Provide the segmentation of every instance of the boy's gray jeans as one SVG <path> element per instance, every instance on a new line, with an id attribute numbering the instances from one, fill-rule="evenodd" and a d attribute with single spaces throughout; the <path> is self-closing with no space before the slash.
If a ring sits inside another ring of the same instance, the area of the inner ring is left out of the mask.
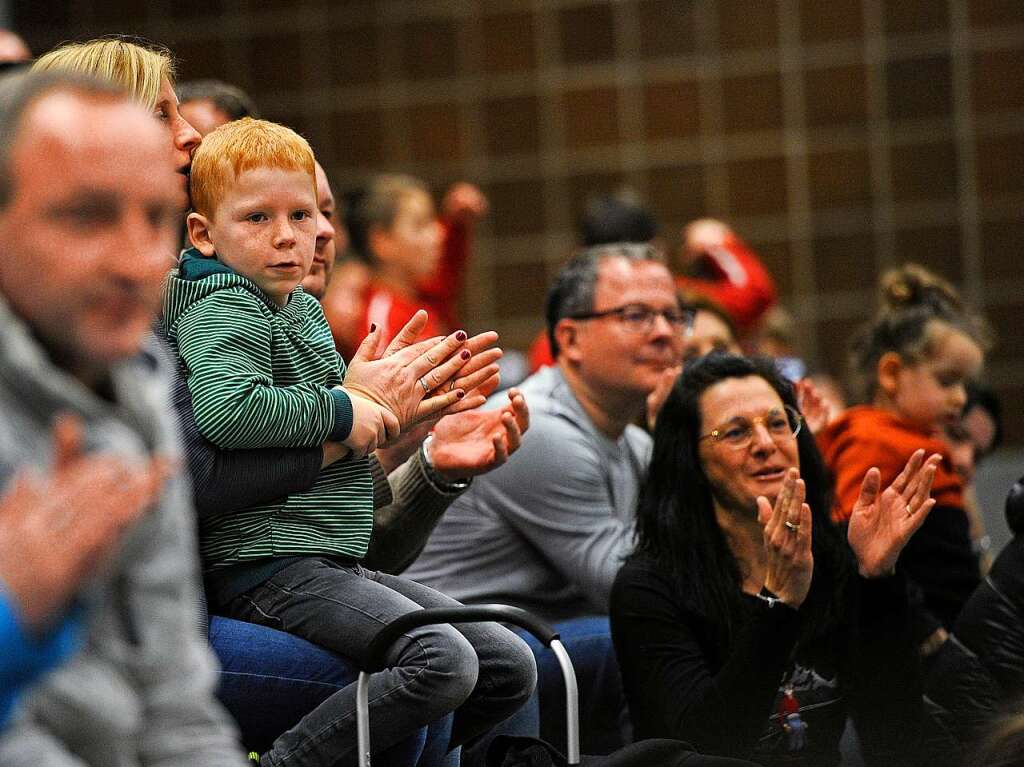
<path id="1" fill-rule="evenodd" d="M 458 746 L 507 718 L 527 701 L 536 683 L 536 667 L 532 652 L 517 635 L 495 623 L 426 626 L 407 633 L 392 647 L 388 669 L 371 675 L 369 690 L 371 742 L 375 753 L 414 733 L 419 728 L 454 710 L 451 747 Z M 290 565 L 260 585 L 231 601 L 222 611 L 229 616 L 292 633 L 352 660 L 357 666 L 365 665 L 365 651 L 376 632 L 395 617 L 420 608 L 457 606 L 458 601 L 412 581 L 323 558 L 309 557 Z M 261 757 L 261 764 L 275 767 L 357 765 L 355 683 L 332 695 L 274 743 L 274 749 Z"/>

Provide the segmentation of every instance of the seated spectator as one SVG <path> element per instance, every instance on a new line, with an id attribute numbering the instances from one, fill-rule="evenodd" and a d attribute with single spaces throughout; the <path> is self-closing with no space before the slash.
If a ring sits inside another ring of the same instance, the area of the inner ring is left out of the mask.
<path id="1" fill-rule="evenodd" d="M 350 662 L 292 635 L 271 628 L 214 615 L 210 620 L 209 637 L 223 667 L 218 695 L 240 725 L 247 748 L 261 753 L 270 764 L 299 740 L 317 732 L 333 719 L 338 702 L 329 700 L 353 683 L 359 671 Z M 468 485 L 468 478 L 496 466 L 517 449 L 521 431 L 527 428 L 525 401 L 513 391 L 511 412 L 494 411 L 484 414 L 473 411 L 447 416 L 437 425 L 433 439 L 391 474 L 381 490 L 382 498 L 393 498 L 389 505 L 375 508 L 374 530 L 365 565 L 397 575 L 415 557 L 441 513 Z M 221 451 L 204 439 L 195 426 L 187 385 L 179 376 L 175 396 L 193 480 L 197 509 L 202 517 L 226 513 L 288 493 L 306 490 L 315 482 L 324 458 L 324 448 L 273 449 Z M 320 297 L 332 279 L 335 258 L 334 197 L 322 168 L 316 164 L 318 222 L 313 268 L 300 284 L 311 296 Z M 374 764 L 389 767 L 441 765 L 450 742 L 451 716 L 430 725 L 425 732 L 374 755 Z M 486 351 L 475 355 L 466 368 L 484 362 L 480 372 L 490 376 L 494 369 L 485 362 L 495 356 Z M 495 449 L 494 435 L 505 432 Z"/>
<path id="2" fill-rule="evenodd" d="M 337 386 L 345 376 L 318 303 L 297 287 L 313 261 L 316 224 L 315 170 L 312 153 L 305 141 L 282 126 L 246 118 L 220 127 L 197 150 L 190 175 L 193 209 L 187 222 L 195 250 L 186 252 L 167 284 L 163 322 L 168 337 L 185 366 L 197 426 L 206 438 L 223 449 L 306 446 L 340 441 L 310 490 L 205 520 L 201 540 L 212 604 L 226 615 L 289 631 L 357 661 L 380 626 L 410 609 L 455 603 L 411 582 L 365 570 L 358 564 L 366 553 L 373 514 L 371 474 L 365 455 L 417 421 L 465 400 L 471 392 L 455 387 L 455 375 L 470 357 L 462 331 L 437 344 L 413 345 L 371 369 L 367 364 L 380 336 L 373 333 L 356 354 L 344 388 Z M 492 623 L 464 627 L 433 626 L 410 632 L 409 641 L 394 648 L 391 668 L 371 678 L 371 709 L 377 709 L 375 742 L 383 748 L 457 708 L 450 745 L 456 747 L 517 709 L 533 685 L 533 668 L 528 654 L 515 637 Z M 353 685 L 334 701 L 333 720 L 316 732 L 288 733 L 284 761 L 317 759 L 327 764 L 354 757 Z M 477 680 L 478 658 L 494 651 L 515 673 Z"/>
<path id="3" fill-rule="evenodd" d="M 159 302 L 160 284 L 172 259 L 183 194 L 167 128 L 152 116 L 162 93 L 172 92 L 169 59 L 160 52 L 136 47 L 124 53 L 128 70 L 145 72 L 149 93 L 132 92 L 133 103 L 109 85 L 56 73 L 20 75 L 0 86 L 0 118 L 7 194 L 0 215 L 1 350 L 0 475 L 5 484 L 18 470 L 89 472 L 90 484 L 79 476 L 77 499 L 115 517 L 106 523 L 116 529 L 145 507 L 145 513 L 126 530 L 119 545 L 94 544 L 112 555 L 81 590 L 62 586 L 50 605 L 55 620 L 71 595 L 88 615 L 82 652 L 48 676 L 25 698 L 0 742 L 0 763 L 42 765 L 240 765 L 244 762 L 230 721 L 213 697 L 214 665 L 209 649 L 196 632 L 198 596 L 194 528 L 184 477 L 156 455 L 176 460 L 180 445 L 164 404 L 172 369 L 150 330 Z M 101 41 L 58 50 L 43 58 L 52 68 L 94 72 L 119 42 Z M 66 444 L 53 456 L 52 423 L 66 413 L 82 424 L 85 455 L 75 460 Z M 52 589 L 46 569 L 32 573 L 35 588 Z M 76 543 L 54 538 L 50 545 L 58 552 Z M 76 529 L 75 513 L 62 522 Z M 31 496 L 32 485 L 13 492 Z M 95 499 L 107 489 L 107 504 Z"/>
<path id="4" fill-rule="evenodd" d="M 476 220 L 487 212 L 487 200 L 476 187 L 466 183 L 455 184 L 446 194 L 442 206 L 442 217 L 438 219 L 431 196 L 422 182 L 411 176 L 392 174 L 375 177 L 350 211 L 348 227 L 353 246 L 372 266 L 372 278 L 363 296 L 363 320 L 357 337 L 348 339 L 338 338 L 340 352 L 346 357 L 373 324 L 386 336 L 390 337 L 409 320 L 418 309 L 426 309 L 430 318 L 424 333 L 428 336 L 443 335 L 457 324 L 456 305 L 462 290 Z"/>
<path id="5" fill-rule="evenodd" d="M 1024 697 L 1024 478 L 1013 486 L 1006 500 L 1006 517 L 1008 525 L 1014 536 L 996 559 L 988 575 L 971 596 L 961 612 L 955 625 L 955 634 L 963 644 L 977 655 L 999 687 L 1004 703 Z"/>
<path id="6" fill-rule="evenodd" d="M 683 359 L 684 365 L 712 352 L 720 352 L 736 354 L 743 354 L 739 344 L 736 327 L 728 314 L 719 306 L 709 299 L 700 294 L 683 292 L 683 301 L 694 310 L 694 318 L 692 330 L 683 339 Z"/>
<path id="7" fill-rule="evenodd" d="M 219 126 L 228 122 L 246 117 L 259 118 L 258 110 L 251 97 L 239 88 L 218 80 L 208 79 L 185 82 L 179 85 L 177 89 L 181 114 L 203 137 Z"/>
<path id="8" fill-rule="evenodd" d="M 640 245 L 608 245 L 585 250 L 566 266 L 549 291 L 546 310 L 550 340 L 558 363 L 529 377 L 520 388 L 530 403 L 531 427 L 513 461 L 480 478 L 449 508 L 407 576 L 469 603 L 504 602 L 528 609 L 556 623 L 579 676 L 585 752 L 606 753 L 623 743 L 618 721 L 623 705 L 607 624 L 608 597 L 615 574 L 632 543 L 634 502 L 648 461 L 649 436 L 634 423 L 651 418 L 678 369 L 684 335 L 691 318 L 679 303 L 670 273 L 651 247 Z M 564 697 L 558 667 L 547 652 L 538 655 L 542 736 L 556 743 L 564 740 Z"/>
<path id="9" fill-rule="evenodd" d="M 658 414 L 650 470 L 641 492 L 637 515 L 637 550 L 618 574 L 611 598 L 612 631 L 637 738 L 683 738 L 705 753 L 748 758 L 767 765 L 837 765 L 847 711 L 853 714 L 869 764 L 899 765 L 913 753 L 920 712 L 920 687 L 915 677 L 905 582 L 891 573 L 900 551 L 934 506 L 928 496 L 938 457 L 917 452 L 883 493 L 877 468 L 866 472 L 852 510 L 847 545 L 829 522 L 827 476 L 813 438 L 803 427 L 793 389 L 770 361 L 712 354 L 688 366 Z"/>
<path id="10" fill-rule="evenodd" d="M 939 647 L 963 605 L 980 581 L 977 557 L 973 551 L 963 497 L 964 483 L 953 467 L 947 443 L 942 439 L 943 427 L 958 420 L 966 400 L 966 385 L 981 369 L 985 339 L 978 321 L 964 308 L 954 288 L 918 266 L 909 265 L 882 276 L 883 306 L 877 317 L 854 338 L 851 357 L 868 403 L 848 410 L 818 436 L 823 454 L 836 479 L 836 521 L 844 521 L 858 492 L 859 478 L 868 467 L 878 466 L 884 482 L 891 482 L 910 455 L 920 448 L 943 456 L 935 477 L 937 507 L 901 555 L 899 567 L 923 594 L 923 610 L 915 611 L 918 637 L 928 653 Z"/>
<path id="11" fill-rule="evenodd" d="M 765 313 L 776 303 L 776 289 L 772 277 L 755 253 L 723 222 L 713 219 L 699 219 L 689 223 L 683 230 L 682 262 L 685 274 L 676 278 L 680 290 L 702 294 L 724 308 L 742 335 L 755 331 Z"/>

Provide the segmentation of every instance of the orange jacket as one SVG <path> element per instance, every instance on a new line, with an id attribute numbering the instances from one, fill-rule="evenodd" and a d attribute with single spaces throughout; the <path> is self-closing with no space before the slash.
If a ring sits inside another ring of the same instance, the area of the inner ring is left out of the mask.
<path id="1" fill-rule="evenodd" d="M 835 478 L 836 504 L 833 510 L 833 519 L 839 523 L 848 520 L 859 494 L 863 477 L 869 468 L 876 467 L 881 471 L 881 488 L 886 488 L 896 478 L 916 449 L 925 448 L 926 456 L 938 452 L 942 457 L 933 482 L 931 495 L 939 505 L 963 508 L 963 484 L 958 474 L 954 471 L 947 446 L 943 441 L 914 427 L 892 414 L 871 406 L 858 406 L 849 409 L 818 435 L 818 443 L 825 461 Z"/>

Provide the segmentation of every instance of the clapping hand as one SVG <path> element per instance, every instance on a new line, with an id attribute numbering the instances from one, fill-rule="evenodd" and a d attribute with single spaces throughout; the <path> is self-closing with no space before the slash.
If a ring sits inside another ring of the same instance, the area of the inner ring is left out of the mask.
<path id="1" fill-rule="evenodd" d="M 773 507 L 763 495 L 757 498 L 758 519 L 763 527 L 763 536 L 767 560 L 764 586 L 783 602 L 796 610 L 802 604 L 810 588 L 813 573 L 812 536 L 812 520 L 810 507 L 804 502 L 806 491 L 805 485 L 796 468 L 792 468 L 787 471 L 780 491 Z"/>
<path id="2" fill-rule="evenodd" d="M 913 534 L 922 524 L 936 502 L 929 497 L 932 484 L 941 456 L 935 453 L 924 460 L 924 450 L 918 450 L 912 456 L 904 468 L 888 488 L 880 492 L 881 475 L 877 468 L 871 468 L 864 477 L 859 497 L 853 508 L 848 527 L 848 541 L 857 559 L 860 574 L 867 578 L 884 576 L 892 572 L 900 553 Z"/>
<path id="3" fill-rule="evenodd" d="M 434 430 L 430 448 L 430 455 L 433 466 L 444 478 L 453 481 L 485 473 L 505 463 L 510 455 L 518 449 L 522 436 L 529 428 L 529 412 L 525 398 L 516 388 L 508 390 L 509 404 L 499 410 L 475 410 L 447 416 L 440 420 Z"/>
<path id="4" fill-rule="evenodd" d="M 426 324 L 428 314 L 420 309 L 382 351 L 383 339 L 379 328 L 374 328 L 364 340 L 349 364 L 344 388 L 373 401 L 390 410 L 399 420 L 403 431 L 417 424 L 481 405 L 497 385 L 498 368 L 496 363 L 503 353 L 499 348 L 491 348 L 498 338 L 495 332 L 485 332 L 469 338 L 462 330 L 443 338 L 416 339 Z"/>
<path id="5" fill-rule="evenodd" d="M 43 629 L 69 602 L 83 580 L 96 570 L 114 551 L 124 532 L 156 501 L 171 470 L 171 461 L 157 457 L 139 464 L 110 453 L 84 453 L 83 448 L 83 427 L 78 417 L 62 416 L 53 427 L 54 463 L 48 472 L 24 470 L 17 473 L 0 499 L 0 579 L 26 626 L 32 631 Z"/>
<path id="6" fill-rule="evenodd" d="M 799 408 L 808 427 L 812 434 L 818 434 L 830 423 L 834 415 L 831 407 L 812 380 L 807 377 L 795 383 L 794 388 Z"/>
<path id="7" fill-rule="evenodd" d="M 654 432 L 657 416 L 671 391 L 682 370 L 682 366 L 675 366 L 662 371 L 659 375 L 658 382 L 655 387 L 648 395 L 646 399 L 646 416 L 648 431 Z"/>
<path id="8" fill-rule="evenodd" d="M 434 393 L 442 393 L 447 390 L 460 389 L 466 392 L 465 397 L 440 411 L 435 412 L 428 421 L 433 425 L 439 417 L 475 409 L 484 404 L 488 396 L 496 390 L 500 382 L 498 361 L 503 355 L 502 349 L 494 347 L 499 335 L 491 330 L 469 338 L 466 342 L 466 347 L 472 355 L 469 361 L 457 372 L 456 376 L 443 383 Z"/>
<path id="9" fill-rule="evenodd" d="M 398 419 L 400 429 L 404 429 L 419 420 L 439 412 L 463 399 L 467 391 L 457 388 L 431 395 L 429 394 L 445 381 L 454 377 L 473 354 L 464 346 L 468 336 L 461 330 L 440 340 L 430 339 L 416 343 L 412 342 L 425 325 L 426 313 L 420 310 L 382 352 L 380 348 L 383 342 L 380 329 L 376 327 L 361 343 L 350 363 L 344 384 L 345 390 L 374 402 L 389 411 Z"/>

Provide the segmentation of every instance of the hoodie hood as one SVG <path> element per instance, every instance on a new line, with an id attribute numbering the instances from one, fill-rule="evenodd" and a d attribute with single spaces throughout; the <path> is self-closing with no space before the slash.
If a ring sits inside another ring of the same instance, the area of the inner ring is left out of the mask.
<path id="1" fill-rule="evenodd" d="M 251 280 L 241 275 L 215 258 L 203 257 L 196 248 L 188 248 L 181 253 L 177 267 L 167 277 L 164 287 L 162 323 L 165 332 L 170 331 L 187 311 L 197 303 L 215 292 L 227 289 L 239 289 L 257 298 L 272 315 L 280 315 L 281 320 L 287 320 L 292 313 L 301 318 L 300 301 L 295 300 L 303 288 L 298 287 L 293 291 L 286 307 L 279 307 Z"/>

